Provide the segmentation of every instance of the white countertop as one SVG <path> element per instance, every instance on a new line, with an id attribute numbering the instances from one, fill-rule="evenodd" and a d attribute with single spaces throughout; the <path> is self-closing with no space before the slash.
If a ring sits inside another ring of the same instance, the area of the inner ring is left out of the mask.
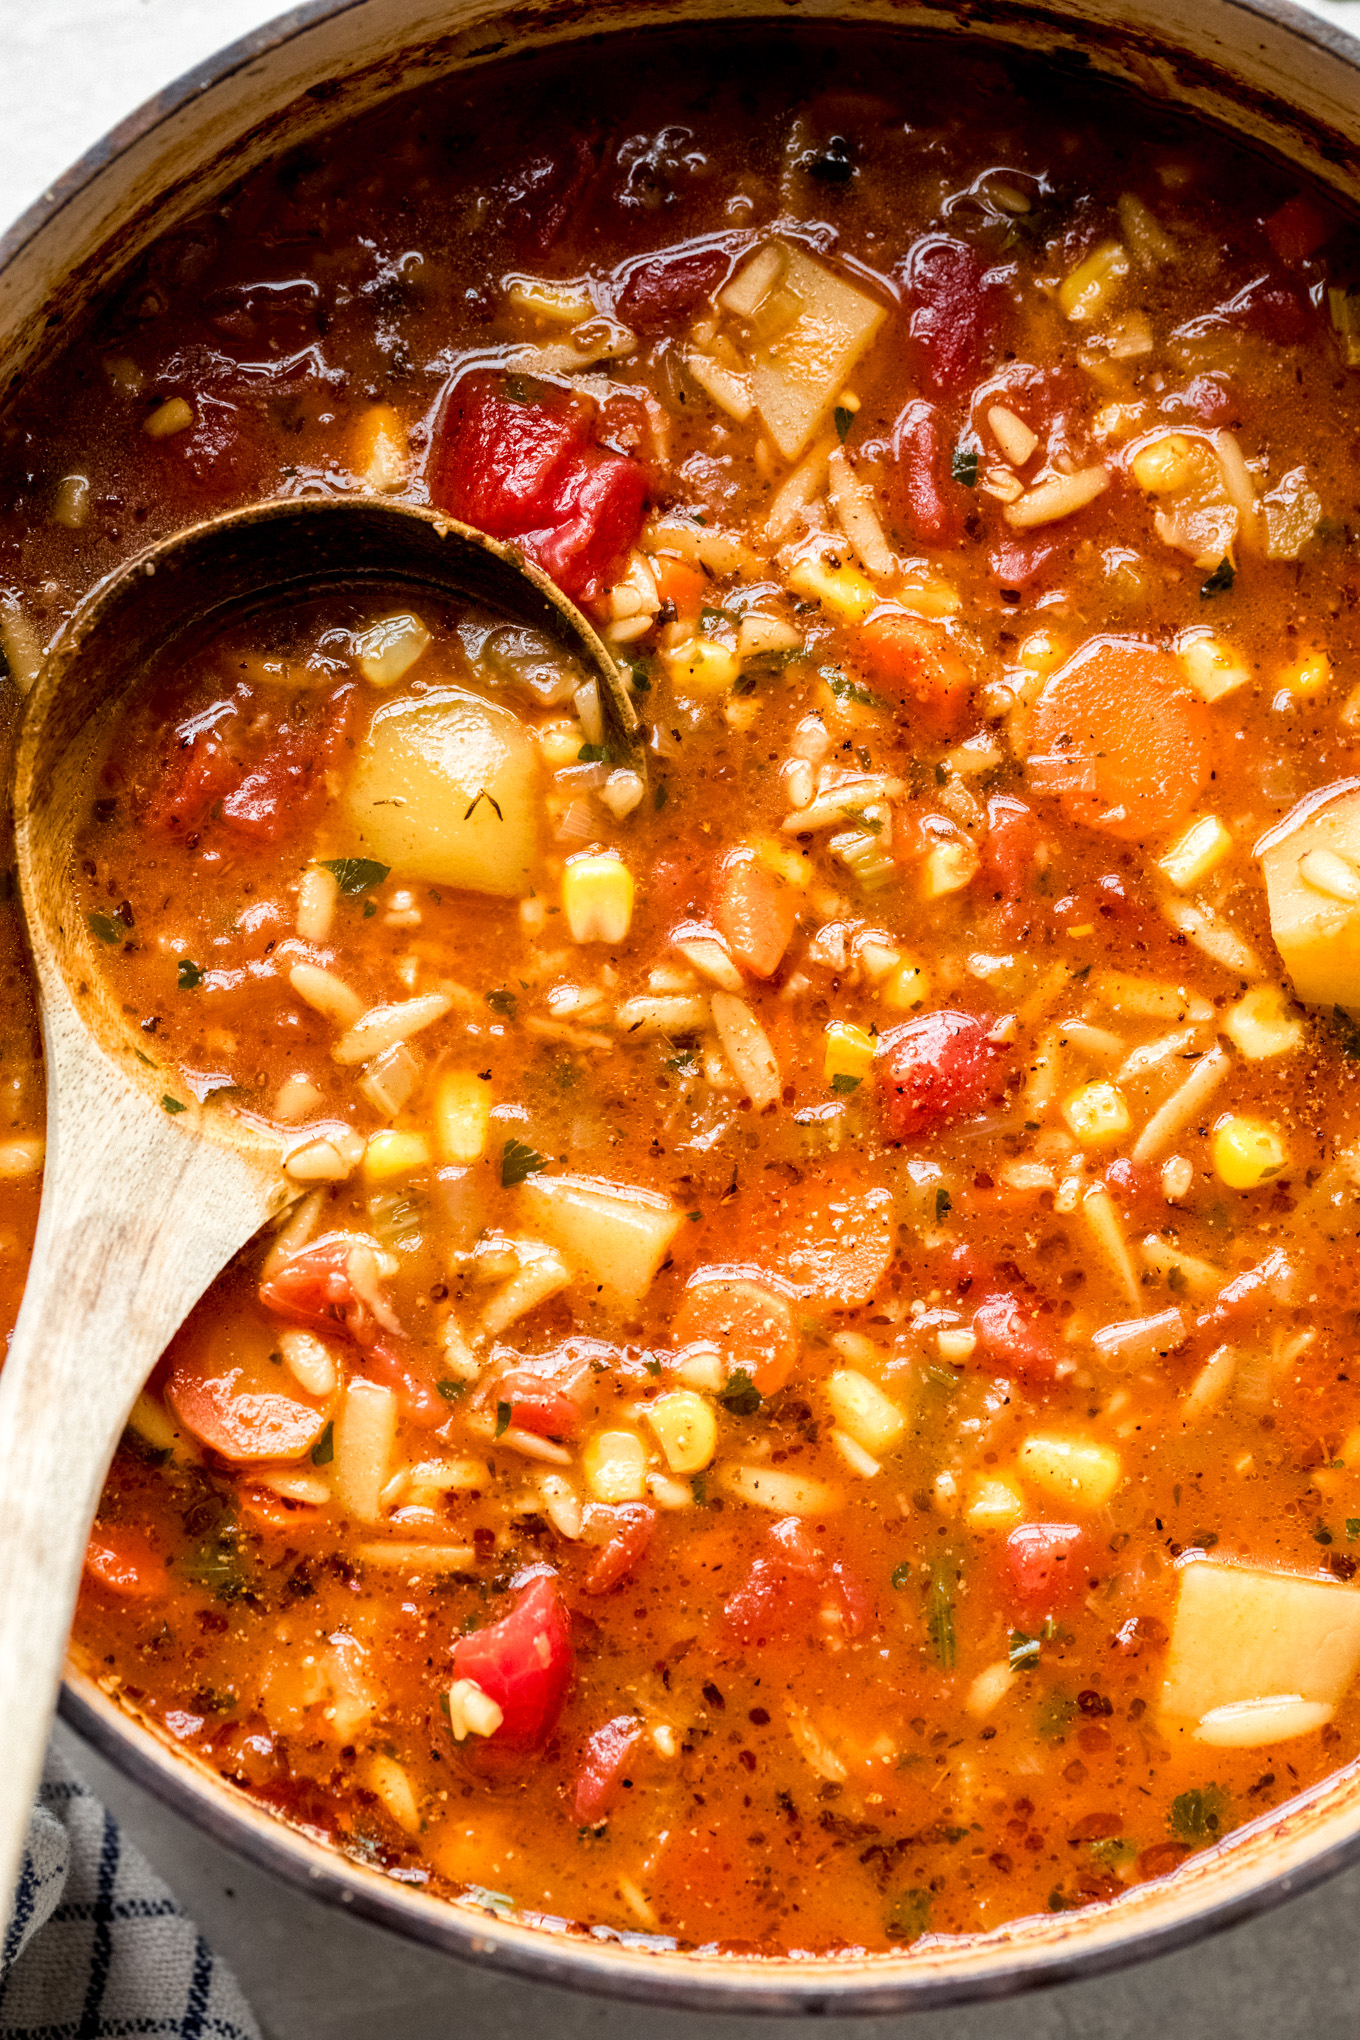
<path id="1" fill-rule="evenodd" d="M 549 2032 L 557 2040 L 660 2040 L 795 2040 L 794 2022 L 714 2019 L 596 2003 L 471 1972 L 286 1890 L 198 1835 L 115 1774 L 62 1730 L 69 1757 L 106 1799 L 239 1975 L 270 2040 L 508 2040 Z M 1355 2040 L 1360 2030 L 1360 1868 L 1288 1906 L 1198 1948 L 1116 1975 L 1003 2004 L 921 2016 L 910 2024 L 910 2040 L 1306 2040 Z M 5 225 L 84 150 L 143 99 L 225 44 L 281 11 L 271 0 L 0 0 L 0 226 Z M 906 2022 L 822 2021 L 825 2040 L 886 2040 Z M 1360 23 L 1360 7 L 1343 0 L 1312 0 L 1319 13 Z"/>

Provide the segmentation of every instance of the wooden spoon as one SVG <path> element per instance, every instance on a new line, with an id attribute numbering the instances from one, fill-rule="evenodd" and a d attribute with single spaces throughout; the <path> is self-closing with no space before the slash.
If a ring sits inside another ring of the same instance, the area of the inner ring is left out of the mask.
<path id="1" fill-rule="evenodd" d="M 113 712 L 153 659 L 187 632 L 331 589 L 373 582 L 465 597 L 554 635 L 598 678 L 606 732 L 612 751 L 642 770 L 639 721 L 609 654 L 580 613 L 523 555 L 454 521 L 415 509 L 356 499 L 268 503 L 211 520 L 150 549 L 100 586 L 52 646 L 23 713 L 14 787 L 19 879 L 35 970 L 47 1068 L 47 1172 L 23 1303 L 0 1379 L 0 1878 L 0 1922 L 14 1887 L 57 1692 L 89 1533 L 110 1461 L 135 1399 L 168 1341 L 225 1263 L 302 1192 L 281 1172 L 282 1141 L 218 1103 L 170 1114 L 163 1103 L 174 1086 L 107 987 L 72 884 L 72 840 L 86 813 Z"/>

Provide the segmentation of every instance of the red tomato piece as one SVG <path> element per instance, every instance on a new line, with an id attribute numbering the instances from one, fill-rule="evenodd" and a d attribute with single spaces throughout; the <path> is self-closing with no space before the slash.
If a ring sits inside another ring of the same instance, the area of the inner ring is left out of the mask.
<path id="1" fill-rule="evenodd" d="M 570 1620 L 554 1574 L 538 1574 L 523 1588 L 510 1612 L 496 1622 L 459 1638 L 452 1647 L 454 1678 L 471 1680 L 501 1708 L 503 1719 L 490 1741 L 503 1748 L 528 1749 L 542 1744 L 551 1733 L 561 1713 L 573 1668 Z"/>
<path id="2" fill-rule="evenodd" d="M 531 160 L 513 180 L 503 195 L 502 217 L 525 253 L 539 260 L 548 255 L 583 204 L 599 163 L 599 142 L 592 136 L 576 136 L 558 156 L 545 155 Z"/>
<path id="3" fill-rule="evenodd" d="M 880 1053 L 878 1075 L 888 1139 L 897 1143 L 972 1112 L 982 1102 L 998 1048 L 989 1038 L 992 1017 L 938 1008 L 888 1033 Z"/>
<path id="4" fill-rule="evenodd" d="M 1218 317 L 1245 327 L 1275 345 L 1289 345 L 1303 342 L 1315 328 L 1317 316 L 1307 299 L 1293 286 L 1266 275 L 1256 279 L 1219 310 Z"/>
<path id="5" fill-rule="evenodd" d="M 777 971 L 796 927 L 799 898 L 794 888 L 777 877 L 750 851 L 738 851 L 729 855 L 720 867 L 714 904 L 714 920 L 738 966 L 754 978 L 767 979 Z"/>
<path id="6" fill-rule="evenodd" d="M 614 298 L 617 315 L 624 324 L 641 331 L 654 331 L 691 312 L 699 302 L 710 295 L 727 275 L 731 257 L 720 247 L 678 248 L 655 255 L 627 271 Z"/>
<path id="7" fill-rule="evenodd" d="M 150 1600 L 163 1597 L 169 1591 L 169 1576 L 164 1560 L 157 1555 L 142 1532 L 130 1526 L 96 1524 L 91 1531 L 84 1562 L 86 1574 L 101 1588 L 124 1599 Z"/>
<path id="8" fill-rule="evenodd" d="M 948 479 L 946 447 L 936 406 L 922 399 L 907 404 L 895 423 L 892 442 L 906 518 L 918 542 L 932 547 L 956 544 L 962 532 L 962 504 L 953 500 L 961 495 L 960 486 Z"/>
<path id="9" fill-rule="evenodd" d="M 633 545 L 642 523 L 647 487 L 643 466 L 629 456 L 608 452 L 592 442 L 590 414 L 580 400 L 542 385 L 531 399 L 519 402 L 507 394 L 507 378 L 477 371 L 458 382 L 441 418 L 431 491 L 435 504 L 497 538 L 513 538 L 568 594 L 587 601 L 600 592 L 609 570 Z"/>
<path id="10" fill-rule="evenodd" d="M 722 1622 L 727 1635 L 745 1650 L 813 1635 L 828 1604 L 838 1612 L 846 1635 L 860 1635 L 872 1619 L 872 1604 L 866 1588 L 839 1562 L 828 1561 L 813 1543 L 800 1519 L 786 1517 L 771 1529 L 768 1551 L 755 1557 L 744 1581 L 726 1601 Z"/>
<path id="11" fill-rule="evenodd" d="M 444 1423 L 449 1414 L 449 1406 L 430 1383 L 413 1370 L 394 1345 L 379 1337 L 364 1353 L 365 1370 L 371 1379 L 395 1391 L 399 1398 L 404 1416 L 426 1429 Z"/>
<path id="12" fill-rule="evenodd" d="M 523 1371 L 512 1371 L 505 1376 L 497 1387 L 496 1400 L 511 1403 L 511 1425 L 551 1439 L 572 1438 L 579 1427 L 581 1411 L 578 1404 L 567 1394 L 538 1375 Z"/>
<path id="13" fill-rule="evenodd" d="M 1194 377 L 1186 387 L 1183 396 L 1184 403 L 1202 422 L 1212 425 L 1226 424 L 1236 409 L 1236 400 L 1230 387 L 1220 375 L 1206 374 Z"/>
<path id="14" fill-rule="evenodd" d="M 1336 223 L 1309 197 L 1299 192 L 1287 200 L 1261 224 L 1274 253 L 1282 260 L 1292 264 L 1300 263 L 1315 253 L 1332 236 Z"/>
<path id="15" fill-rule="evenodd" d="M 982 844 L 983 884 L 989 885 L 995 899 L 1013 903 L 1029 890 L 1034 874 L 1036 853 L 1042 838 L 1042 830 L 1032 810 L 1024 803 L 1010 796 L 994 796 L 989 800 L 987 809 L 988 829 Z"/>
<path id="16" fill-rule="evenodd" d="M 589 1737 L 574 1787 L 574 1811 L 576 1820 L 583 1825 L 592 1826 L 600 1823 L 617 1802 L 622 1787 L 624 1770 L 642 1734 L 643 1723 L 635 1715 L 619 1715 L 604 1724 Z"/>
<path id="17" fill-rule="evenodd" d="M 239 731 L 241 720 L 238 705 L 226 698 L 186 719 L 173 732 L 175 747 L 167 770 L 145 813 L 149 826 L 171 831 L 191 830 L 239 778 L 240 766 L 228 739 Z"/>
<path id="18" fill-rule="evenodd" d="M 1059 555 L 1061 542 L 1054 538 L 1031 535 L 1026 537 L 1005 537 L 998 541 L 989 554 L 989 566 L 1002 588 L 1011 591 L 1019 591 L 1038 576 L 1047 564 Z"/>
<path id="19" fill-rule="evenodd" d="M 981 1300 L 974 1314 L 973 1329 L 985 1357 L 1005 1370 L 1032 1381 L 1054 1379 L 1056 1359 L 1054 1351 L 1018 1298 L 1009 1293 L 998 1293 Z"/>
<path id="20" fill-rule="evenodd" d="M 914 243 L 905 266 L 906 296 L 911 305 L 910 332 L 922 351 L 926 376 L 937 391 L 950 392 L 975 383 L 995 345 L 1005 301 L 1002 291 L 986 282 L 987 265 L 975 249 L 947 235 L 931 234 Z"/>
<path id="21" fill-rule="evenodd" d="M 1087 1572 L 1086 1536 L 1081 1527 L 1070 1523 L 1023 1523 L 1010 1532 L 1004 1545 L 1004 1567 L 1012 1595 L 1024 1613 L 1034 1618 L 1071 1603 L 1085 1588 Z"/>
<path id="22" fill-rule="evenodd" d="M 330 699 L 321 718 L 314 724 L 284 724 L 261 758 L 222 801 L 222 817 L 237 833 L 265 841 L 276 841 L 299 820 L 324 789 L 324 776 L 344 736 L 354 695 L 348 687 Z"/>
<path id="23" fill-rule="evenodd" d="M 656 1524 L 656 1510 L 643 1505 L 632 1504 L 618 1506 L 611 1512 L 615 1526 L 608 1540 L 598 1549 L 582 1581 L 583 1592 L 602 1595 L 630 1578 L 650 1547 Z"/>
<path id="24" fill-rule="evenodd" d="M 274 1274 L 260 1284 L 260 1303 L 280 1317 L 323 1331 L 346 1335 L 362 1346 L 372 1345 L 378 1336 L 379 1319 L 372 1307 L 373 1299 L 359 1296 L 351 1271 L 351 1255 L 364 1244 L 348 1233 L 327 1234 L 288 1258 Z"/>

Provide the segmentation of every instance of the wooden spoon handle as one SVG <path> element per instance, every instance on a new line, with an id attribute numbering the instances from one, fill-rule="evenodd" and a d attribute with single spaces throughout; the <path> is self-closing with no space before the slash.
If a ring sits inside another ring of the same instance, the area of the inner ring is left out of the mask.
<path id="1" fill-rule="evenodd" d="M 276 1196 L 260 1169 L 190 1129 L 194 1114 L 160 1115 L 86 1035 L 79 1018 L 60 1003 L 46 1014 L 49 1143 L 40 1218 L 22 1306 L 0 1380 L 0 1904 L 0 1919 L 7 1918 L 57 1695 L 89 1532 L 111 1458 L 137 1394 L 169 1339 L 216 1274 L 263 1223 Z"/>

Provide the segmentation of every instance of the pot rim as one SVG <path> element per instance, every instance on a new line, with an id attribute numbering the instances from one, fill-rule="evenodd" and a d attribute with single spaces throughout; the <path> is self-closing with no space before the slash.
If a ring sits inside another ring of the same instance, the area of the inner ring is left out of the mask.
<path id="1" fill-rule="evenodd" d="M 128 1779 L 237 1855 L 322 1902 L 431 1949 L 531 1983 L 597 1996 L 704 2012 L 816 2016 L 883 2015 L 1007 1998 L 1159 1958 L 1277 1907 L 1360 1861 L 1360 1797 L 1350 1817 L 1352 1830 L 1283 1870 L 1263 1866 L 1244 1884 L 1168 1920 L 1148 1922 L 1123 1900 L 1077 1913 L 1057 1945 L 1036 1945 L 1022 1937 L 1008 1948 L 1009 1929 L 973 1941 L 980 1958 L 968 1966 L 931 1974 L 910 1951 L 866 1958 L 784 1958 L 693 1955 L 638 1946 L 646 1937 L 568 1933 L 490 1914 L 464 1903 L 433 1898 L 357 1862 L 272 1814 L 170 1745 L 71 1664 L 58 1700 L 61 1718 Z M 99 138 L 0 234 L 0 275 L 132 149 L 235 75 L 324 25 L 372 5 L 374 0 L 302 0 L 179 75 Z M 1360 87 L 1360 37 L 1293 0 L 1218 0 L 1224 11 L 1271 25 L 1347 67 Z M 1282 1822 L 1325 1789 L 1326 1781 L 1194 1860 L 1228 1862 L 1246 1839 Z M 750 18 L 768 18 L 757 0 Z"/>

